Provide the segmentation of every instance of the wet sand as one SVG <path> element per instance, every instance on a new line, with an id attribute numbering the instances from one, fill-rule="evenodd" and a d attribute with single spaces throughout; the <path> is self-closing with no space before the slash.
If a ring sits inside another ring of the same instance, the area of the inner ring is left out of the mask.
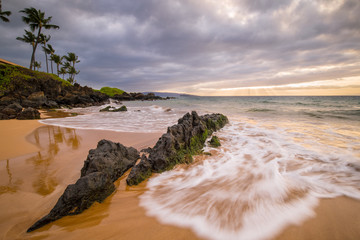
<path id="1" fill-rule="evenodd" d="M 68 184 L 72 184 L 79 178 L 81 169 L 90 149 L 96 148 L 97 142 L 102 139 L 107 139 L 140 149 L 154 145 L 162 133 L 121 133 L 108 131 L 90 130 L 80 130 L 43 125 L 35 121 L 1 121 L 1 127 L 2 151 L 6 152 L 14 142 L 6 141 L 16 131 L 5 130 L 12 126 L 17 126 L 16 138 L 12 137 L 17 144 L 12 154 L 4 154 L 0 159 L 0 239 L 151 239 L 196 239 L 195 235 L 189 230 L 175 227 L 162 225 L 154 218 L 147 217 L 144 210 L 138 204 L 138 196 L 144 192 L 146 183 L 136 187 L 127 187 L 125 179 L 129 171 L 120 179 L 116 182 L 117 190 L 101 204 L 96 203 L 89 209 L 79 215 L 65 217 L 31 233 L 26 233 L 27 228 L 50 211 Z M 19 157 L 11 157 L 17 154 Z"/>
<path id="2" fill-rule="evenodd" d="M 26 136 L 32 132 L 36 128 L 43 125 L 37 121 L 29 120 L 2 120 L 0 123 L 0 161 L 6 159 L 11 158 L 25 154 L 35 152 L 39 149 L 35 145 L 31 144 L 26 140 L 24 136 Z"/>
<path id="3" fill-rule="evenodd" d="M 0 172 L 0 239 L 200 239 L 191 230 L 160 224 L 155 218 L 147 217 L 143 208 L 139 207 L 139 197 L 145 190 L 146 182 L 136 187 L 127 187 L 125 181 L 127 173 L 116 182 L 117 190 L 101 204 L 96 203 L 89 209 L 79 215 L 65 217 L 31 233 L 26 233 L 27 228 L 50 211 L 68 184 L 74 183 L 80 177 L 80 172 L 89 150 L 96 147 L 97 142 L 102 139 L 107 139 L 140 149 L 154 145 L 162 133 L 120 133 L 107 131 L 70 129 L 43 125 L 35 121 L 0 121 L 1 143 Z M 317 215 L 300 226 L 290 226 L 280 235 L 274 239 L 360 239 L 360 202 L 349 198 L 341 197 L 334 199 L 325 199 L 320 201 L 320 205 L 315 210 Z"/>
<path id="4" fill-rule="evenodd" d="M 315 209 L 316 215 L 314 218 L 308 220 L 300 226 L 289 226 L 284 232 L 278 236 L 277 240 L 285 240 L 289 239 L 293 240 L 316 239 L 327 240 L 325 239 L 344 240 L 353 240 L 360 239 L 360 201 L 346 197 L 339 197 L 332 199 L 321 199 L 319 206 Z"/>

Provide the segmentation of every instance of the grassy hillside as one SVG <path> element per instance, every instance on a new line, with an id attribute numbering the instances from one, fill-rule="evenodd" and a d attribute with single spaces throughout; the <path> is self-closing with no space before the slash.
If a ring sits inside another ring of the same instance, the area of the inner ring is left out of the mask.
<path id="1" fill-rule="evenodd" d="M 56 75 L 42 72 L 34 71 L 18 66 L 14 66 L 6 64 L 0 63 L 0 97 L 6 94 L 6 93 L 14 91 L 15 85 L 14 83 L 23 83 L 23 87 L 27 87 L 27 82 L 31 82 L 32 79 L 47 80 L 52 79 L 52 80 L 61 82 L 63 86 L 72 86 L 69 82 L 62 79 Z M 16 84 L 16 86 L 21 87 L 21 84 Z"/>
<path id="2" fill-rule="evenodd" d="M 120 89 L 116 88 L 106 87 L 102 87 L 100 90 L 100 92 L 105 94 L 109 96 L 109 97 L 113 97 L 115 95 L 120 95 L 124 93 L 124 91 Z"/>

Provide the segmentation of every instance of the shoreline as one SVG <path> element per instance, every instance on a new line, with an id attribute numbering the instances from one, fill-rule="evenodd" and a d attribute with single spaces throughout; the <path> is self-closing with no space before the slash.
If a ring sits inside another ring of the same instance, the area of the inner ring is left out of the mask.
<path id="1" fill-rule="evenodd" d="M 12 157 L 0 158 L 0 183 L 1 187 L 0 198 L 1 213 L 0 220 L 0 239 L 82 239 L 86 238 L 111 239 L 201 239 L 191 229 L 161 224 L 157 219 L 147 216 L 144 209 L 139 206 L 139 197 L 146 189 L 146 181 L 135 187 L 128 187 L 125 180 L 130 170 L 115 182 L 117 190 L 101 204 L 96 203 L 81 214 L 72 216 L 67 216 L 31 233 L 26 233 L 26 229 L 40 218 L 48 213 L 68 184 L 74 183 L 80 177 L 80 172 L 89 150 L 96 148 L 97 142 L 103 138 L 139 149 L 153 146 L 162 133 L 128 133 L 103 130 L 89 130 L 66 128 L 42 124 L 35 120 L 5 120 L 0 122 L 2 151 Z M 299 226 L 289 226 L 276 236 L 270 239 L 284 240 L 289 239 L 295 240 L 306 239 L 360 239 L 360 201 L 345 197 L 338 197 L 331 199 L 320 199 L 319 204 L 314 210 L 316 216 L 307 220 Z"/>

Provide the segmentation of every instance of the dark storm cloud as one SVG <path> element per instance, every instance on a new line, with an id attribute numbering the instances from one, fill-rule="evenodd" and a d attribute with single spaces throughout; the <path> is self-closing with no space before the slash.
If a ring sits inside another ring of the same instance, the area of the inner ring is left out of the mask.
<path id="1" fill-rule="evenodd" d="M 227 87 L 243 87 L 277 85 L 352 76 L 359 74 L 360 50 L 360 3 L 356 0 L 341 1 L 337 0 L 300 1 L 296 0 L 267 1 L 263 0 L 225 0 L 221 1 L 209 0 L 192 1 L 188 0 L 119 0 L 96 1 L 92 0 L 67 0 L 63 1 L 47 0 L 3 0 L 3 8 L 12 11 L 11 24 L 0 23 L 1 39 L 0 57 L 27 66 L 31 54 L 30 47 L 13 39 L 22 34 L 25 27 L 20 18 L 19 10 L 31 6 L 44 10 L 48 16 L 53 16 L 53 23 L 61 26 L 60 30 L 46 31 L 53 36 L 51 42 L 59 55 L 71 51 L 79 55 L 81 61 L 78 66 L 81 72 L 78 78 L 80 83 L 95 87 L 108 86 L 120 87 L 128 91 L 160 90 L 197 91 L 197 86 L 215 86 L 218 82 Z M 309 67 L 320 69 L 315 71 L 298 71 Z M 37 55 L 40 60 L 43 54 L 39 49 Z M 332 66 L 327 69 L 322 66 Z"/>

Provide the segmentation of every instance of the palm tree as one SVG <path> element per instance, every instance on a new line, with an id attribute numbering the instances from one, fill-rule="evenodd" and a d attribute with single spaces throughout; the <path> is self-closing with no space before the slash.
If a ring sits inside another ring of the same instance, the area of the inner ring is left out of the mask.
<path id="1" fill-rule="evenodd" d="M 75 75 L 79 74 L 80 72 L 81 71 L 76 71 L 76 69 L 72 66 L 70 66 L 67 72 L 69 73 L 70 77 L 68 81 L 73 84 L 74 83 L 76 83 L 75 79 Z"/>
<path id="2" fill-rule="evenodd" d="M 51 68 L 51 72 L 53 73 L 53 63 L 52 56 L 54 55 L 55 51 L 52 46 L 53 45 L 48 44 L 47 50 L 48 49 L 50 53 Z"/>
<path id="3" fill-rule="evenodd" d="M 39 62 L 35 61 L 34 64 L 34 70 L 37 70 L 38 72 L 39 68 L 41 68 L 41 62 Z"/>
<path id="4" fill-rule="evenodd" d="M 61 60 L 62 62 L 62 58 L 58 55 L 54 54 L 50 56 L 51 61 L 53 61 L 57 66 L 57 74 L 59 77 L 59 67 L 62 63 Z M 66 71 L 65 72 L 66 74 Z"/>
<path id="5" fill-rule="evenodd" d="M 46 49 L 46 44 L 51 38 L 50 34 L 49 36 L 47 36 L 43 34 L 40 35 L 40 40 L 43 45 L 43 47 L 42 48 L 45 54 L 46 60 L 46 65 L 47 73 L 49 72 L 48 67 L 48 60 L 47 55 L 52 53 L 50 51 L 47 47 Z"/>
<path id="6" fill-rule="evenodd" d="M 48 29 L 58 29 L 59 27 L 60 26 L 50 24 L 52 17 L 45 18 L 45 12 L 43 12 L 32 7 L 30 8 L 25 8 L 25 9 L 20 11 L 20 12 L 25 14 L 26 15 L 22 17 L 22 20 L 27 24 L 29 24 L 31 30 L 33 33 L 36 29 L 38 31 L 36 37 L 35 47 L 33 49 L 32 55 L 31 57 L 30 68 L 31 70 L 35 61 L 35 54 L 37 47 L 38 43 L 40 43 L 40 35 L 43 28 Z"/>
<path id="7" fill-rule="evenodd" d="M 0 19 L 5 22 L 9 22 L 9 20 L 10 19 L 6 18 L 11 15 L 11 11 L 2 11 L 2 4 L 1 0 L 0 1 Z M 7 17 L 5 17 L 6 15 Z"/>
<path id="8" fill-rule="evenodd" d="M 72 66 L 70 66 L 66 67 L 68 68 L 68 72 L 70 75 L 69 79 L 70 79 L 71 82 L 74 82 L 75 75 L 79 73 L 81 71 L 76 71 L 75 67 L 75 63 L 79 63 L 80 61 L 79 59 L 78 61 L 78 56 L 74 53 L 70 52 L 69 51 L 67 56 L 65 55 L 64 57 L 67 61 L 69 64 L 67 65 L 70 65 L 72 62 Z"/>
<path id="9" fill-rule="evenodd" d="M 66 68 L 62 67 L 58 73 L 58 74 L 62 74 L 63 76 L 63 78 L 64 80 L 64 76 L 67 72 Z"/>
<path id="10" fill-rule="evenodd" d="M 24 33 L 23 37 L 17 37 L 16 39 L 23 42 L 31 44 L 33 49 L 34 49 L 36 40 L 36 38 L 34 34 L 32 32 L 25 30 L 25 35 Z"/>

